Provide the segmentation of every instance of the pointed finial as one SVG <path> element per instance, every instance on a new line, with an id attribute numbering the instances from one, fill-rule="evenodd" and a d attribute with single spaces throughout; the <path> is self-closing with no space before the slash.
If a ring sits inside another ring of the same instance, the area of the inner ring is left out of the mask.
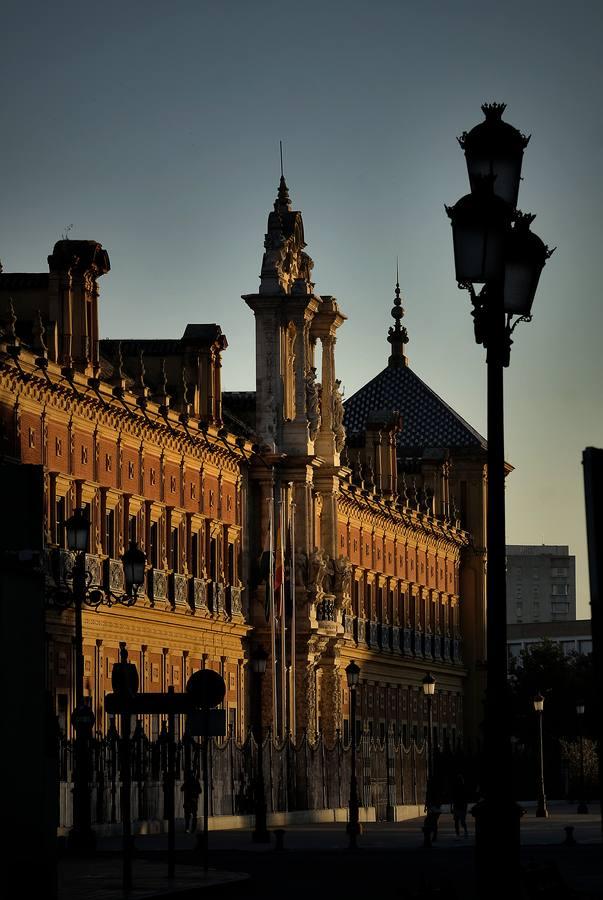
<path id="1" fill-rule="evenodd" d="M 396 281 L 394 303 L 391 313 L 394 320 L 394 326 L 390 326 L 387 339 L 393 349 L 388 361 L 389 367 L 398 367 L 405 366 L 409 363 L 404 353 L 404 346 L 408 341 L 408 336 L 406 328 L 401 325 L 401 320 L 404 316 L 404 311 L 400 294 L 399 277 L 399 263 L 397 256 L 396 263 Z"/>
<path id="2" fill-rule="evenodd" d="M 160 365 L 160 387 L 158 397 L 160 404 L 159 408 L 161 413 L 165 416 L 169 410 L 170 396 L 168 393 L 168 388 L 166 368 L 165 358 L 162 358 Z"/>
<path id="3" fill-rule="evenodd" d="M 116 359 L 113 370 L 112 381 L 113 386 L 112 393 L 115 397 L 122 397 L 125 392 L 126 382 L 125 376 L 123 370 L 123 363 L 122 346 L 121 341 L 118 341 L 117 348 Z"/>
<path id="4" fill-rule="evenodd" d="M 145 382 L 146 369 L 144 363 L 144 351 L 141 347 L 139 351 L 139 370 L 138 385 L 139 395 L 137 398 L 137 405 L 144 411 L 147 406 L 147 402 L 150 391 Z"/>
<path id="5" fill-rule="evenodd" d="M 14 345 L 18 345 L 19 341 L 17 337 L 16 330 L 17 317 L 16 316 L 13 303 L 13 298 L 9 296 L 8 309 L 8 313 L 6 321 L 5 336 L 10 344 Z"/>
<path id="6" fill-rule="evenodd" d="M 119 340 L 117 348 L 117 357 L 116 361 L 115 374 L 118 379 L 124 379 L 123 366 L 122 344 Z"/>
<path id="7" fill-rule="evenodd" d="M 286 182 L 284 176 L 282 141 L 279 141 L 280 153 L 280 162 L 281 172 L 277 198 L 275 205 L 275 211 L 279 212 L 291 210 L 291 202 Z"/>
<path id="8" fill-rule="evenodd" d="M 147 389 L 145 383 L 145 376 L 146 372 L 144 364 L 144 350 L 141 348 L 139 352 L 139 385 L 142 393 L 145 393 Z"/>
<path id="9" fill-rule="evenodd" d="M 187 378 L 187 370 L 185 365 L 183 363 L 181 372 L 182 386 L 182 411 L 179 417 L 182 424 L 187 425 L 191 412 L 191 405 L 188 398 L 189 386 Z"/>
<path id="10" fill-rule="evenodd" d="M 44 340 L 44 336 L 46 332 L 42 318 L 41 310 L 37 309 L 37 316 L 34 320 L 32 329 L 33 341 L 33 348 L 39 359 L 47 359 L 47 347 Z"/>

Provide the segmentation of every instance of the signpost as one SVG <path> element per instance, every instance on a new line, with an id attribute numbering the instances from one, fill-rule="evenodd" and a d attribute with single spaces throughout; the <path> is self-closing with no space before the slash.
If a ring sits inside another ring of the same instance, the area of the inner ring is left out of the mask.
<path id="1" fill-rule="evenodd" d="M 226 691 L 224 679 L 215 671 L 206 669 L 195 672 L 188 680 L 185 693 L 177 694 L 171 686 L 166 693 L 138 693 L 138 674 L 135 666 L 127 661 L 127 651 L 124 643 L 121 647 L 121 662 L 114 664 L 112 676 L 113 693 L 106 696 L 105 707 L 107 714 L 121 714 L 122 728 L 122 810 L 123 832 L 123 892 L 132 891 L 132 847 L 130 797 L 131 788 L 130 765 L 130 731 L 132 715 L 158 714 L 168 716 L 168 768 L 166 788 L 166 801 L 168 825 L 168 878 L 173 879 L 175 872 L 175 802 L 174 798 L 175 766 L 175 715 L 187 715 L 186 730 L 190 736 L 202 736 L 203 798 L 203 812 L 202 855 L 204 872 L 208 871 L 208 827 L 209 805 L 208 739 L 212 736 L 226 736 L 226 712 L 222 709 L 214 709 L 223 701 Z"/>

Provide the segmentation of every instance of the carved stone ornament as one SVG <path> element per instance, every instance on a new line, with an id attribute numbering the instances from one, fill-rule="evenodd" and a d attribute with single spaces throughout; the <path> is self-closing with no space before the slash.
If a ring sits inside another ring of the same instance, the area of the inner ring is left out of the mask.
<path id="1" fill-rule="evenodd" d="M 346 612 L 351 610 L 352 565 L 349 559 L 343 555 L 333 562 L 334 572 L 334 584 L 335 592 L 341 597 L 341 608 Z"/>
<path id="2" fill-rule="evenodd" d="M 317 595 L 324 593 L 324 582 L 327 575 L 329 558 L 326 552 L 321 549 L 315 548 L 310 555 L 308 562 L 309 572 L 308 588 Z"/>
<path id="3" fill-rule="evenodd" d="M 343 403 L 343 393 L 341 389 L 341 380 L 336 379 L 332 394 L 332 428 L 335 438 L 335 448 L 339 454 L 345 445 L 346 433 L 343 423 L 344 412 Z"/>
<path id="4" fill-rule="evenodd" d="M 306 387 L 306 412 L 308 423 L 310 440 L 315 440 L 321 425 L 321 412 L 320 403 L 319 386 L 316 381 L 316 367 L 310 367 L 306 375 L 305 383 Z"/>
<path id="5" fill-rule="evenodd" d="M 308 586 L 308 557 L 304 550 L 298 549 L 295 554 L 295 571 L 296 585 L 304 588 Z"/>

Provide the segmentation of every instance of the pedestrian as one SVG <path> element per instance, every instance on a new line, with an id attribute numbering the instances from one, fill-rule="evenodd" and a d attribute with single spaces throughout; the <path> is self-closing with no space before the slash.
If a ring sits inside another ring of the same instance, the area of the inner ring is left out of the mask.
<path id="1" fill-rule="evenodd" d="M 462 827 L 464 831 L 464 836 L 468 838 L 468 831 L 466 821 L 467 810 L 468 804 L 466 787 L 462 775 L 458 775 L 453 788 L 452 799 L 452 811 L 456 836 L 460 837 L 460 828 Z"/>
<path id="2" fill-rule="evenodd" d="M 185 776 L 181 789 L 183 796 L 183 803 L 186 833 L 195 833 L 197 825 L 197 818 L 198 802 L 201 791 L 201 786 L 198 778 L 192 772 L 188 772 Z"/>
<path id="3" fill-rule="evenodd" d="M 424 840 L 425 846 L 430 846 L 437 839 L 438 831 L 438 822 L 441 812 L 441 807 L 440 792 L 435 780 L 430 778 L 427 786 L 425 808 L 426 816 L 423 825 Z"/>

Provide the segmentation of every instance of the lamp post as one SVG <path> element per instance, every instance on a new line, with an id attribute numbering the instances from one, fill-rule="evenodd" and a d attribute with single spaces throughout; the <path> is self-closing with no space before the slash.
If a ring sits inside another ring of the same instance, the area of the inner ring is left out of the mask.
<path id="1" fill-rule="evenodd" d="M 139 587 L 143 584 L 146 559 L 145 555 L 133 541 L 122 557 L 126 588 L 125 594 L 118 595 L 95 588 L 90 591 L 91 579 L 86 568 L 86 555 L 89 543 L 90 523 L 84 509 L 76 509 L 72 516 L 64 522 L 68 550 L 75 556 L 71 572 L 72 590 L 58 590 L 56 598 L 60 606 L 73 606 L 75 621 L 75 706 L 70 716 L 76 732 L 75 745 L 75 765 L 73 799 L 73 825 L 69 838 L 71 846 L 78 851 L 93 849 L 95 837 L 91 824 L 89 784 L 91 780 L 90 761 L 90 741 L 95 720 L 94 712 L 84 697 L 84 657 L 82 612 L 84 603 L 94 608 L 105 602 L 110 605 L 116 602 L 129 606 L 136 602 Z"/>
<path id="2" fill-rule="evenodd" d="M 423 693 L 427 700 L 428 714 L 427 764 L 427 778 L 428 784 L 434 773 L 432 736 L 433 734 L 433 698 L 435 691 L 436 681 L 429 671 L 422 681 Z"/>
<path id="3" fill-rule="evenodd" d="M 94 849 L 95 836 L 91 826 L 90 795 L 89 788 L 91 775 L 90 768 L 90 741 L 95 719 L 93 711 L 84 699 L 84 665 L 82 615 L 82 606 L 86 599 L 87 588 L 86 557 L 90 528 L 89 521 L 83 509 L 76 509 L 73 515 L 64 523 L 68 549 L 76 555 L 72 569 L 73 583 L 71 597 L 74 606 L 75 624 L 75 706 L 70 717 L 75 729 L 75 766 L 73 796 L 73 823 L 69 838 L 70 844 L 75 851 L 84 851 Z"/>
<path id="4" fill-rule="evenodd" d="M 539 744 L 539 772 L 538 793 L 536 817 L 548 817 L 544 787 L 543 745 L 543 725 L 542 727 L 543 715 L 544 698 L 539 692 L 533 700 L 534 708 L 538 718 Z"/>
<path id="5" fill-rule="evenodd" d="M 266 671 L 268 655 L 262 646 L 257 646 L 251 657 L 251 668 L 254 675 L 256 702 L 255 735 L 257 746 L 257 768 L 255 784 L 255 826 L 252 835 L 252 840 L 257 843 L 269 843 L 270 839 L 266 821 L 267 817 L 263 764 L 262 696 L 262 681 Z"/>
<path id="6" fill-rule="evenodd" d="M 465 153 L 471 193 L 446 210 L 452 223 L 456 279 L 460 287 L 467 289 L 472 300 L 475 340 L 487 348 L 488 441 L 487 458 L 488 480 L 487 509 L 487 677 L 484 737 L 484 799 L 475 806 L 478 890 L 485 895 L 491 889 L 494 871 L 500 890 L 515 891 L 520 880 L 519 831 L 520 808 L 512 799 L 510 725 L 510 707 L 507 682 L 504 459 L 503 370 L 509 364 L 512 333 L 518 322 L 530 320 L 532 304 L 542 269 L 551 252 L 529 228 L 534 216 L 525 216 L 515 211 L 523 154 L 529 140 L 501 118 L 506 105 L 493 103 L 482 106 L 486 120 L 458 139 Z M 483 284 L 480 294 L 475 294 L 474 284 Z M 505 859 L 503 871 L 496 861 Z"/>
<path id="7" fill-rule="evenodd" d="M 349 849 L 357 849 L 357 838 L 360 831 L 359 820 L 359 808 L 356 767 L 356 692 L 360 675 L 360 668 L 352 661 L 345 669 L 350 696 L 351 728 L 351 762 L 349 808 L 349 819 L 347 829 L 349 840 Z"/>
<path id="8" fill-rule="evenodd" d="M 579 702 L 576 706 L 576 711 L 578 723 L 580 752 L 580 797 L 577 809 L 577 814 L 588 814 L 588 807 L 585 798 L 585 785 L 584 762 L 584 731 L 583 726 L 585 707 L 584 702 Z"/>

